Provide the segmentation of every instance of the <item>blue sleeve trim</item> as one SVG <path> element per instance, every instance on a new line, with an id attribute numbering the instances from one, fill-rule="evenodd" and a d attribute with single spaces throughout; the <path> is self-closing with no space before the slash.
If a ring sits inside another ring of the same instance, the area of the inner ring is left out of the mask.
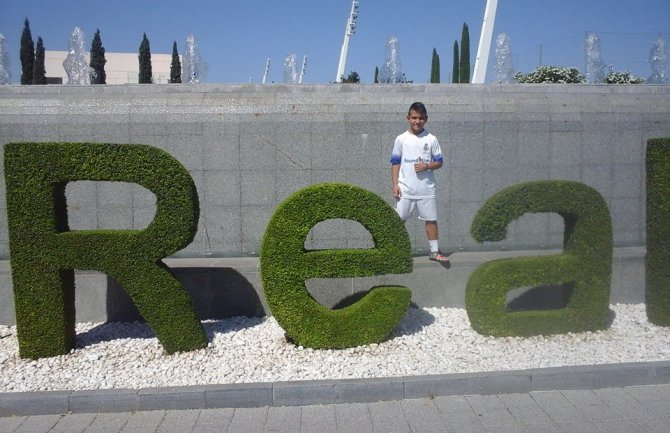
<path id="1" fill-rule="evenodd" d="M 443 161 L 443 159 L 441 155 L 437 155 L 439 156 L 435 156 L 431 159 L 433 159 L 433 161 L 442 163 Z"/>
<path id="2" fill-rule="evenodd" d="M 392 165 L 402 164 L 401 163 L 401 156 L 397 155 L 392 155 L 390 161 Z"/>

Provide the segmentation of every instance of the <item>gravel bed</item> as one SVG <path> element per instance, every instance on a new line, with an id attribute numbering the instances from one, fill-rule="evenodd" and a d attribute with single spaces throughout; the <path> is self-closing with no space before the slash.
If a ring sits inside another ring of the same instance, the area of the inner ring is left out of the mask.
<path id="1" fill-rule="evenodd" d="M 285 340 L 283 331 L 272 317 L 255 318 L 237 317 L 224 320 L 203 322 L 210 344 L 206 349 L 167 355 L 146 324 L 136 323 L 77 324 L 77 348 L 67 355 L 35 360 L 19 359 L 15 327 L 0 326 L 0 391 L 76 390 L 121 388 L 128 389 L 189 385 L 380 377 L 513 370 L 547 367 L 670 360 L 670 328 L 651 325 L 647 320 L 644 304 L 618 304 L 611 306 L 614 317 L 611 327 L 604 331 L 524 338 L 511 337 L 501 338 L 485 337 L 471 329 L 465 310 L 452 308 L 412 308 L 386 342 L 342 350 L 313 350 L 293 345 Z"/>

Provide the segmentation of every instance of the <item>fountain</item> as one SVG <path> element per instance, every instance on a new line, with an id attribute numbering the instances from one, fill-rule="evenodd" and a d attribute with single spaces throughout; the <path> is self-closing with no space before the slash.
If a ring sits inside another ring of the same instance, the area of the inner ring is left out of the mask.
<path id="1" fill-rule="evenodd" d="M 86 57 L 85 42 L 83 30 L 79 27 L 75 27 L 72 33 L 69 43 L 68 55 L 64 61 L 63 66 L 68 77 L 68 81 L 67 84 L 77 84 L 79 85 L 90 84 L 90 68 Z"/>
<path id="2" fill-rule="evenodd" d="M 203 83 L 205 82 L 207 69 L 206 65 L 202 60 L 198 47 L 196 38 L 193 34 L 189 34 L 186 39 L 185 46 L 185 51 L 183 55 L 182 68 L 182 83 L 192 84 Z"/>
<path id="3" fill-rule="evenodd" d="M 0 85 L 10 84 L 11 80 L 11 75 L 9 57 L 5 45 L 5 36 L 0 32 Z"/>
<path id="4" fill-rule="evenodd" d="M 401 63 L 399 53 L 399 43 L 397 37 L 393 36 L 390 36 L 386 45 L 386 60 L 378 75 L 378 83 L 401 83 L 405 81 L 404 77 L 401 70 Z"/>
<path id="5" fill-rule="evenodd" d="M 298 80 L 298 76 L 296 66 L 296 53 L 290 53 L 285 57 L 283 65 L 283 82 L 289 84 L 296 84 Z"/>
<path id="6" fill-rule="evenodd" d="M 590 84 L 603 83 L 606 75 L 606 66 L 601 56 L 600 40 L 597 34 L 593 32 L 587 32 L 584 47 L 585 52 L 586 78 L 586 82 Z"/>
<path id="7" fill-rule="evenodd" d="M 506 84 L 515 82 L 514 74 L 515 74 L 509 36 L 505 33 L 500 33 L 496 39 L 496 44 L 495 57 L 496 61 L 495 68 L 496 78 L 495 83 Z"/>
<path id="8" fill-rule="evenodd" d="M 655 40 L 649 56 L 649 61 L 652 71 L 652 75 L 648 78 L 646 82 L 652 84 L 664 84 L 668 83 L 667 71 L 668 61 L 668 52 L 665 40 L 664 40 L 660 34 Z"/>

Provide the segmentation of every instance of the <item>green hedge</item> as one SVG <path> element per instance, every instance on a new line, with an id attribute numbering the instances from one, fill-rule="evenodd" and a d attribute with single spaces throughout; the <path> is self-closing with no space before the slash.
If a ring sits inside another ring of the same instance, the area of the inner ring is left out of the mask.
<path id="1" fill-rule="evenodd" d="M 599 330 L 607 328 L 612 255 L 612 226 L 607 204 L 598 192 L 582 183 L 566 181 L 535 181 L 512 186 L 497 193 L 488 200 L 476 215 L 470 228 L 473 238 L 479 242 L 505 240 L 507 225 L 527 213 L 552 212 L 563 216 L 565 224 L 563 253 L 557 255 L 496 260 L 483 264 L 471 276 L 466 287 L 466 309 L 473 328 L 483 334 L 497 336 L 526 336 Z M 566 307 L 552 310 L 533 310 L 508 312 L 506 308 L 506 295 L 510 290 L 521 287 L 535 287 L 555 284 L 569 285 L 573 290 Z"/>
<path id="2" fill-rule="evenodd" d="M 646 217 L 646 241 L 647 245 L 646 266 L 646 305 L 648 318 L 651 323 L 662 326 L 670 326 L 670 138 L 648 139 L 646 154 L 646 170 L 647 192 Z"/>
<path id="3" fill-rule="evenodd" d="M 262 243 L 260 258 L 261 274 L 264 293 L 272 314 L 295 344 L 313 348 L 344 348 L 380 342 L 386 338 L 405 314 L 410 304 L 411 292 L 408 288 L 392 286 L 375 287 L 359 301 L 342 309 L 332 310 L 318 303 L 306 289 L 305 280 L 312 278 L 362 277 L 392 273 L 397 274 L 411 272 L 413 265 L 411 244 L 404 224 L 393 209 L 374 193 L 353 185 L 333 183 L 323 183 L 300 190 L 289 197 L 277 208 L 266 229 Z M 303 245 L 311 228 L 320 222 L 337 218 L 359 221 L 370 233 L 375 245 L 372 249 L 307 250 Z"/>
<path id="4" fill-rule="evenodd" d="M 10 143 L 5 146 L 5 171 L 10 253 L 20 357 L 36 358 L 67 354 L 75 345 L 74 268 L 97 270 L 112 276 L 127 291 L 140 312 L 154 331 L 167 352 L 184 351 L 204 347 L 207 343 L 204 331 L 186 291 L 161 260 L 189 244 L 195 235 L 199 213 L 197 192 L 189 173 L 178 161 L 162 150 L 144 145 L 85 143 Z M 70 231 L 67 223 L 66 183 L 79 180 L 132 182 L 143 186 L 153 192 L 157 198 L 155 218 L 145 230 L 92 230 Z"/>

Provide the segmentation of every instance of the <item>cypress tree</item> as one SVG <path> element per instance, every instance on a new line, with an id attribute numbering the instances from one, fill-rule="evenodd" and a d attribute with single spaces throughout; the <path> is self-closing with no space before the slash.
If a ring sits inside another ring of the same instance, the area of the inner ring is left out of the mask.
<path id="1" fill-rule="evenodd" d="M 40 85 L 47 84 L 46 78 L 45 63 L 45 52 L 42 38 L 38 37 L 36 46 L 35 55 L 35 60 L 33 66 L 33 79 L 32 84 L 36 84 Z"/>
<path id="2" fill-rule="evenodd" d="M 378 79 L 379 69 L 378 67 L 375 67 L 374 78 L 374 83 L 379 83 Z"/>
<path id="3" fill-rule="evenodd" d="M 152 83 L 152 71 L 151 60 L 150 43 L 145 32 L 139 50 L 139 71 L 138 82 L 141 84 L 148 84 Z"/>
<path id="4" fill-rule="evenodd" d="M 470 52 L 469 31 L 468 27 L 466 23 L 463 24 L 461 43 L 461 49 L 459 67 L 459 83 L 470 83 Z"/>
<path id="5" fill-rule="evenodd" d="M 105 49 L 102 44 L 99 29 L 97 29 L 93 39 L 90 54 L 90 66 L 91 70 L 90 75 L 90 80 L 91 84 L 106 84 L 106 73 L 104 67 L 106 63 L 105 54 Z"/>
<path id="6" fill-rule="evenodd" d="M 440 83 L 440 65 L 439 56 L 437 53 L 436 49 L 434 47 L 432 55 L 431 72 L 430 82 L 433 83 Z"/>
<path id="7" fill-rule="evenodd" d="M 21 39 L 20 58 L 22 68 L 21 81 L 21 85 L 32 84 L 33 80 L 34 60 L 35 62 L 34 44 L 33 42 L 28 19 L 26 18 L 24 23 L 24 27 Z"/>
<path id="8" fill-rule="evenodd" d="M 452 78 L 452 83 L 459 83 L 459 79 L 460 75 L 459 70 L 459 50 L 458 41 L 454 41 L 453 55 Z"/>
<path id="9" fill-rule="evenodd" d="M 181 76 L 181 64 L 178 53 L 176 41 L 174 41 L 173 44 L 172 58 L 170 70 L 170 83 L 182 83 Z"/>

